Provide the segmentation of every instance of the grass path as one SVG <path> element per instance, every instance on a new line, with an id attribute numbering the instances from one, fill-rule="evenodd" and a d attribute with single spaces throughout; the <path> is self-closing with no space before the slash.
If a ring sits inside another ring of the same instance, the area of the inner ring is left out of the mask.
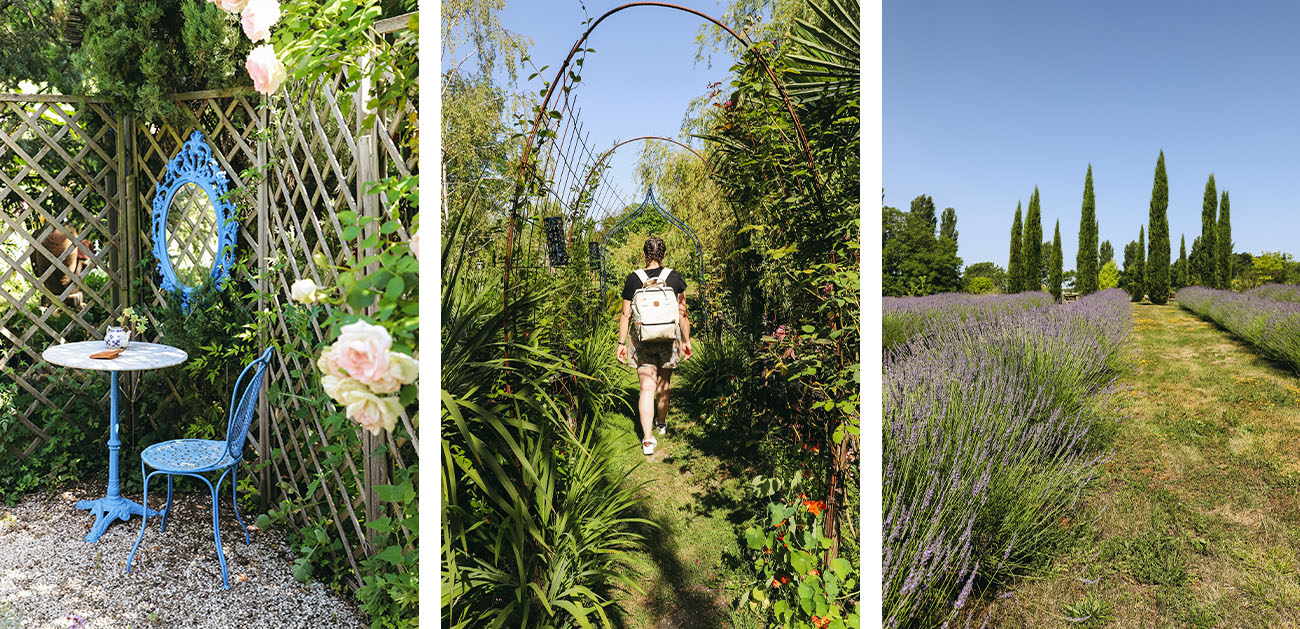
<path id="1" fill-rule="evenodd" d="M 989 607 L 991 627 L 1300 627 L 1300 378 L 1278 363 L 1263 358 L 1223 330 L 1173 305 L 1134 305 L 1133 358 L 1116 405 L 1117 428 L 1113 456 L 1090 495 L 1084 522 L 1061 521 L 1060 526 L 1081 527 L 1080 542 L 1053 560 L 1043 576 L 1016 583 Z"/>
<path id="2" fill-rule="evenodd" d="M 743 500 L 742 485 L 748 478 L 742 454 L 746 445 L 707 438 L 705 431 L 682 412 L 670 409 L 667 436 L 660 436 L 656 453 L 648 457 L 641 453 L 639 428 L 630 416 L 614 416 L 605 427 L 605 436 L 619 445 L 618 467 L 631 470 L 632 483 L 646 483 L 641 492 L 647 499 L 637 515 L 659 524 L 659 528 L 646 530 L 650 551 L 634 554 L 631 573 L 643 592 L 622 590 L 617 596 L 624 612 L 616 621 L 619 626 L 642 629 L 705 629 L 753 627 L 762 625 L 730 608 L 741 593 L 749 588 L 737 572 L 741 565 L 737 528 L 749 515 L 750 505 Z"/>

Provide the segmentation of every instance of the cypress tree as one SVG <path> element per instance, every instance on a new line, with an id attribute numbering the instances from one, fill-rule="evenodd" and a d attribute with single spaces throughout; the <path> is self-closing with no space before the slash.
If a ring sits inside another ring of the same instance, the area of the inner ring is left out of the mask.
<path id="1" fill-rule="evenodd" d="M 1185 241 L 1185 235 L 1180 235 L 1180 257 L 1178 265 L 1177 288 L 1180 289 L 1189 286 L 1189 273 L 1188 264 Z"/>
<path id="2" fill-rule="evenodd" d="M 1218 199 L 1215 184 L 1214 175 L 1210 174 L 1207 181 L 1203 198 L 1202 231 L 1198 248 L 1194 242 L 1193 251 L 1193 261 L 1197 284 L 1209 287 L 1217 287 L 1215 256 L 1217 251 L 1216 238 L 1217 229 L 1216 222 L 1217 203 Z"/>
<path id="3" fill-rule="evenodd" d="M 1153 304 L 1166 304 L 1168 296 L 1170 283 L 1169 271 L 1170 245 L 1167 214 L 1168 200 L 1168 186 L 1164 156 L 1161 150 L 1155 172 L 1149 211 L 1149 252 L 1144 263 L 1146 274 L 1146 289 Z"/>
<path id="4" fill-rule="evenodd" d="M 1220 201 L 1216 240 L 1218 248 L 1217 256 L 1217 276 L 1220 282 L 1219 288 L 1226 290 L 1231 289 L 1232 279 L 1232 248 L 1230 218 L 1229 199 L 1228 191 L 1224 190 Z"/>
<path id="5" fill-rule="evenodd" d="M 1041 289 L 1043 280 L 1042 273 L 1044 266 L 1043 249 L 1042 245 L 1043 239 L 1040 202 L 1038 190 L 1036 186 L 1029 204 L 1024 226 L 1024 290 L 1036 291 Z"/>
<path id="6" fill-rule="evenodd" d="M 1062 293 L 1063 263 L 1063 259 L 1061 239 L 1059 225 L 1059 220 L 1056 221 L 1055 231 L 1051 251 L 1051 268 L 1049 276 L 1049 284 L 1050 292 L 1057 301 L 1061 300 Z"/>
<path id="7" fill-rule="evenodd" d="M 1008 267 L 1008 294 L 1020 293 L 1024 288 L 1023 272 L 1022 231 L 1022 221 L 1021 204 L 1018 202 L 1011 233 L 1010 256 Z"/>
<path id="8" fill-rule="evenodd" d="M 1086 175 L 1078 240 L 1079 246 L 1076 261 L 1076 283 L 1077 291 L 1081 296 L 1097 292 L 1099 283 L 1099 268 L 1097 247 L 1098 229 L 1096 218 L 1091 165 L 1089 164 Z"/>
<path id="9" fill-rule="evenodd" d="M 1136 290 L 1136 301 L 1141 301 L 1143 296 L 1146 292 L 1146 264 L 1145 253 L 1146 249 L 1145 240 L 1145 228 L 1141 226 L 1136 254 L 1135 272 L 1133 280 Z"/>
<path id="10" fill-rule="evenodd" d="M 1113 247 L 1107 239 L 1099 245 L 1099 251 L 1098 255 L 1099 267 L 1104 266 L 1106 262 L 1114 262 L 1114 252 Z M 1100 280 L 1098 286 L 1100 289 Z"/>
<path id="11" fill-rule="evenodd" d="M 1120 275 L 1119 286 L 1128 292 L 1133 302 L 1140 302 L 1142 298 L 1140 252 L 1141 248 L 1137 241 L 1130 241 L 1124 248 L 1124 268 Z"/>

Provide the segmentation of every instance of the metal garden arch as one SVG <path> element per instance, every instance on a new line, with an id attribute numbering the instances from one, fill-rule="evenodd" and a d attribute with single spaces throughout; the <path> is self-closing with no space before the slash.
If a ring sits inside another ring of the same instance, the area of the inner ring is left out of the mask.
<path id="1" fill-rule="evenodd" d="M 665 218 L 669 223 L 685 232 L 691 239 L 695 247 L 696 259 L 701 280 L 704 275 L 702 249 L 701 243 L 693 230 L 669 211 L 661 206 L 654 195 L 652 187 L 648 187 L 645 197 L 637 209 L 622 220 L 611 230 L 606 231 L 600 242 L 600 276 L 601 286 L 600 295 L 604 298 L 607 281 L 606 254 L 607 242 L 613 236 L 618 233 L 649 208 Z M 700 297 L 704 298 L 704 288 L 702 280 L 699 284 Z"/>

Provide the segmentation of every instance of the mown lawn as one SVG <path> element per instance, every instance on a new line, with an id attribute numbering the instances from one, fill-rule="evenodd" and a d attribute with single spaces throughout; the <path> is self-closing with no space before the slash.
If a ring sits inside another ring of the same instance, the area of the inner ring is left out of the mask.
<path id="1" fill-rule="evenodd" d="M 1079 543 L 1052 561 L 1044 575 L 1010 584 L 988 607 L 990 627 L 1300 627 L 1300 378 L 1278 363 L 1262 358 L 1224 331 L 1171 304 L 1133 306 L 1133 356 L 1114 407 L 1117 426 L 1113 456 L 1090 493 L 1080 522 L 1062 521 L 1057 525 L 1079 528 Z"/>
<path id="2" fill-rule="evenodd" d="M 754 507 L 746 502 L 742 486 L 749 478 L 742 455 L 748 445 L 719 437 L 709 437 L 703 427 L 682 413 L 680 400 L 670 408 L 667 436 L 657 436 L 659 444 L 654 455 L 648 457 L 641 453 L 639 427 L 630 416 L 611 416 L 604 427 L 604 437 L 619 444 L 619 468 L 632 468 L 631 482 L 645 484 L 642 493 L 647 499 L 636 515 L 654 521 L 660 528 L 646 530 L 650 551 L 633 554 L 631 575 L 643 592 L 623 588 L 616 596 L 623 609 L 615 620 L 617 626 L 642 629 L 699 629 L 763 627 L 763 623 L 746 610 L 735 610 L 736 600 L 752 586 L 741 558 L 739 528 Z"/>

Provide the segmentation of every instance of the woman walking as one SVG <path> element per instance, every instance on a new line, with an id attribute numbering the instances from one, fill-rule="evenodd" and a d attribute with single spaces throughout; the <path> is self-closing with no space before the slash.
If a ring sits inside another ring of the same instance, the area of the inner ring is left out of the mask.
<path id="1" fill-rule="evenodd" d="M 687 287 L 680 274 L 661 265 L 667 249 L 660 237 L 649 237 L 643 245 L 645 268 L 628 274 L 622 293 L 623 303 L 619 326 L 618 360 L 634 367 L 638 374 L 640 389 L 638 407 L 643 437 L 642 442 L 643 454 L 653 455 L 657 440 L 652 433 L 652 423 L 657 425 L 659 435 L 665 434 L 671 377 L 678 363 L 691 357 L 690 328 L 686 302 L 682 296 Z M 633 323 L 636 328 L 629 340 L 629 329 Z M 676 305 L 675 312 L 670 311 L 672 302 Z"/>

